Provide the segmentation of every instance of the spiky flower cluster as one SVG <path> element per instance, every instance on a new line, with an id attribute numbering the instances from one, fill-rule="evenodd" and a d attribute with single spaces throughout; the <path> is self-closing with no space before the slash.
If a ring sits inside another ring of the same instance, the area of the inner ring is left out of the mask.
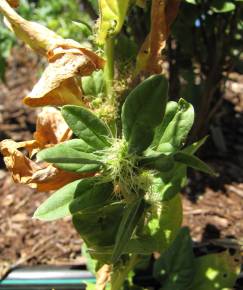
<path id="1" fill-rule="evenodd" d="M 106 165 L 103 174 L 103 178 L 107 181 L 112 181 L 114 186 L 114 192 L 119 198 L 123 198 L 128 202 L 133 200 L 144 194 L 144 190 L 146 190 L 144 181 L 144 177 L 140 169 L 138 168 L 137 163 L 138 157 L 134 154 L 129 154 L 127 142 L 123 139 L 114 138 L 111 140 L 112 146 L 102 151 L 102 162 Z"/>

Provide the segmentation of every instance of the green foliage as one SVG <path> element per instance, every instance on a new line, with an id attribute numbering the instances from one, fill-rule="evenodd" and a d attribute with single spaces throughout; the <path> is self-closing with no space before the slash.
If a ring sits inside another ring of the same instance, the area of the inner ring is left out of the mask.
<path id="1" fill-rule="evenodd" d="M 188 290 L 195 290 L 193 289 L 201 290 L 232 289 L 239 273 L 240 273 L 240 268 L 238 264 L 233 260 L 237 257 L 231 256 L 229 252 L 223 252 L 216 254 L 211 254 L 204 256 L 195 259 L 195 266 L 196 272 L 193 278 L 191 286 Z"/>
<path id="2" fill-rule="evenodd" d="M 70 215 L 69 205 L 77 195 L 84 193 L 90 190 L 90 188 L 95 185 L 93 184 L 98 181 L 95 179 L 90 179 L 86 179 L 78 180 L 68 184 L 63 187 L 57 191 L 50 197 L 38 208 L 34 214 L 34 217 L 43 220 L 53 220 L 65 217 L 65 216 Z"/>
<path id="3" fill-rule="evenodd" d="M 96 160 L 97 158 L 95 154 L 83 152 L 79 150 L 72 149 L 67 143 L 65 144 L 59 144 L 51 148 L 45 149 L 39 152 L 37 156 L 38 160 L 46 161 L 53 164 L 59 168 L 67 171 L 71 171 L 80 173 L 87 172 L 93 172 L 97 171 L 102 164 L 100 161 Z"/>
<path id="4" fill-rule="evenodd" d="M 96 98 L 94 97 L 99 97 L 103 95 L 105 87 L 104 79 L 104 75 L 102 70 L 98 71 L 95 71 L 91 76 L 87 76 L 82 78 L 82 87 L 83 91 L 86 96 L 92 96 L 94 100 Z"/>
<path id="5" fill-rule="evenodd" d="M 173 289 L 182 290 L 186 290 L 190 286 L 192 278 L 194 275 L 195 270 L 194 263 L 194 256 L 192 246 L 192 242 L 187 228 L 182 228 L 178 234 L 176 238 L 171 245 L 154 264 L 154 275 L 157 280 L 163 285 L 162 289 L 167 290 Z"/>
<path id="6" fill-rule="evenodd" d="M 84 41 L 84 37 L 87 37 L 87 31 L 85 27 L 80 28 L 80 25 L 75 24 L 75 22 L 82 23 L 90 23 L 90 19 L 87 13 L 82 12 L 77 0 L 61 0 L 57 1 L 53 0 L 47 1 L 43 0 L 39 0 L 36 6 L 33 10 L 34 14 L 31 18 L 39 22 L 40 22 L 56 32 L 60 35 L 65 38 L 72 38 L 78 41 Z M 26 0 L 26 5 L 28 5 L 26 10 L 30 11 L 29 8 L 31 5 Z M 21 3 L 21 10 L 23 6 Z M 58 17 L 61 15 L 63 17 Z"/>
<path id="7" fill-rule="evenodd" d="M 80 139 L 74 139 L 43 150 L 37 154 L 38 159 L 49 162 L 64 170 L 86 173 L 94 170 L 99 176 L 74 182 L 57 191 L 37 210 L 35 217 L 46 220 L 59 218 L 72 213 L 74 226 L 87 244 L 90 255 L 99 262 L 117 264 L 127 253 L 146 254 L 153 252 L 165 250 L 175 238 L 182 221 L 182 212 L 181 201 L 177 193 L 185 183 L 187 166 L 209 173 L 213 172 L 208 166 L 193 155 L 205 140 L 200 141 L 187 147 L 183 148 L 186 137 L 192 125 L 194 114 L 192 106 L 182 99 L 177 103 L 169 103 L 164 114 L 167 97 L 167 81 L 161 76 L 152 76 L 136 87 L 128 96 L 122 108 L 122 139 L 117 139 L 111 136 L 108 126 L 95 115 L 85 108 L 70 105 L 62 107 L 62 114 L 68 125 Z M 156 130 L 156 137 L 151 147 L 147 149 L 153 139 Z M 165 152 L 160 153 L 163 147 Z"/>
<path id="8" fill-rule="evenodd" d="M 178 152 L 174 154 L 174 160 L 178 162 L 186 165 L 195 169 L 211 175 L 213 175 L 215 174 L 213 170 L 206 164 L 198 158 L 192 155 L 182 152 Z"/>
<path id="9" fill-rule="evenodd" d="M 124 213 L 117 233 L 116 238 L 114 249 L 112 255 L 112 264 L 116 263 L 126 247 L 135 229 L 138 224 L 141 217 L 144 213 L 145 207 L 145 202 L 142 197 L 133 202 L 128 204 L 124 210 Z"/>
<path id="10" fill-rule="evenodd" d="M 152 251 L 162 252 L 166 250 L 175 238 L 181 226 L 182 222 L 182 202 L 179 193 L 169 200 L 161 202 L 161 206 L 157 208 L 152 206 L 149 211 L 149 218 L 146 226 L 144 239 L 148 239 L 148 248 L 151 254 Z M 152 190 L 159 195 L 154 197 L 156 201 L 161 201 L 159 194 L 160 194 L 160 190 L 153 186 Z M 163 187 L 163 186 L 160 182 L 156 185 Z M 150 246 L 154 246 L 153 250 Z M 152 237 L 152 242 L 150 241 Z"/>
<path id="11" fill-rule="evenodd" d="M 192 105 L 181 98 L 178 103 L 173 102 L 169 102 L 166 111 L 165 116 L 162 123 L 156 130 L 155 137 L 153 143 L 153 145 L 159 152 L 161 144 L 168 143 L 172 145 L 176 149 L 181 148 L 185 141 L 188 134 L 192 127 L 194 119 L 194 111 Z"/>
<path id="12" fill-rule="evenodd" d="M 161 284 L 161 289 L 196 290 L 194 289 L 201 290 L 232 289 L 240 267 L 234 262 L 234 256 L 232 256 L 227 252 L 212 254 L 196 258 L 193 253 L 192 243 L 188 228 L 182 228 L 173 242 L 169 247 L 154 264 L 154 276 Z"/>
<path id="13" fill-rule="evenodd" d="M 117 0 L 99 0 L 99 6 L 101 18 L 100 17 L 99 30 L 97 40 L 98 44 L 104 44 L 106 39 L 107 38 L 111 35 L 114 35 L 118 33 L 121 29 L 126 16 L 127 12 L 130 2 L 129 0 L 125 0 L 121 1 Z"/>
<path id="14" fill-rule="evenodd" d="M 84 188 L 80 187 L 79 189 L 82 194 L 76 194 L 75 193 L 74 198 L 70 204 L 69 209 L 72 214 L 89 212 L 94 211 L 94 213 L 96 209 L 109 203 L 111 204 L 112 198 L 114 202 L 114 197 L 112 197 L 113 190 L 112 183 L 101 183 L 101 181 L 97 178 L 93 178 L 89 181 L 91 181 L 90 188 L 89 187 L 86 191 L 86 185 L 84 182 Z"/>
<path id="15" fill-rule="evenodd" d="M 124 204 L 120 202 L 116 202 L 118 203 L 113 203 L 85 213 L 79 212 L 73 215 L 73 223 L 76 229 L 79 233 L 89 248 L 89 252 L 92 257 L 99 260 L 101 262 L 108 262 L 107 259 L 110 259 L 110 255 L 105 252 L 103 247 L 111 246 L 115 244 L 115 239 L 119 225 L 120 225 L 124 210 Z M 100 254 L 99 248 L 103 251 Z M 98 250 L 98 253 L 95 251 Z"/>
<path id="16" fill-rule="evenodd" d="M 70 105 L 62 107 L 62 114 L 65 120 L 76 136 L 77 136 L 83 140 L 88 144 L 93 147 L 97 149 L 101 149 L 109 145 L 107 137 L 111 136 L 107 126 L 91 112 L 84 108 L 76 106 L 68 106 Z"/>
<path id="17" fill-rule="evenodd" d="M 126 139 L 128 141 L 129 151 L 134 153 L 137 152 L 139 153 L 145 150 L 151 143 L 153 139 L 154 133 L 155 128 L 160 124 L 163 118 L 166 103 L 167 99 L 167 93 L 168 87 L 166 79 L 160 75 L 156 75 L 149 78 L 139 85 L 129 94 L 123 107 L 122 114 L 123 131 Z"/>

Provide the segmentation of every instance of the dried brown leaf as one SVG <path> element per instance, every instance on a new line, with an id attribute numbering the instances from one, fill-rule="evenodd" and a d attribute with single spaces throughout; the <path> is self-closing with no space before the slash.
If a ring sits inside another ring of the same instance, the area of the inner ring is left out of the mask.
<path id="1" fill-rule="evenodd" d="M 8 21 L 11 26 L 11 28 L 19 39 L 20 39 L 30 46 L 33 49 L 37 52 L 43 55 L 46 55 L 47 51 L 51 48 L 56 41 L 62 39 L 61 37 L 49 29 L 35 22 L 28 21 L 16 13 L 16 11 L 10 6 L 6 0 L 0 0 L 0 11 L 5 17 Z"/>
<path id="2" fill-rule="evenodd" d="M 44 162 L 42 163 L 36 163 L 30 159 L 33 155 L 41 149 L 51 146 L 70 139 L 72 134 L 71 130 L 69 129 L 61 115 L 60 111 L 54 108 L 44 108 L 37 118 L 37 126 L 35 134 L 34 133 L 35 140 L 20 142 L 15 142 L 12 140 L 3 140 L 0 144 L 0 150 L 4 157 L 4 161 L 8 170 L 12 173 L 13 180 L 17 183 L 27 184 L 33 188 L 35 188 L 39 191 L 47 191 L 59 189 L 66 184 L 77 179 L 83 178 L 92 175 L 90 174 L 81 174 L 63 171 L 55 167 Z M 27 152 L 21 152 L 20 149 L 22 149 Z"/>
<path id="3" fill-rule="evenodd" d="M 8 170 L 11 172 L 14 181 L 18 183 L 22 183 L 26 184 L 30 182 L 32 176 L 37 170 L 41 169 L 41 167 L 31 160 L 25 156 L 22 152 L 18 150 L 20 147 L 24 147 L 24 142 L 21 142 L 21 144 L 17 143 L 12 140 L 7 140 L 0 141 L 0 150 L 2 154 L 4 157 L 4 161 Z"/>
<path id="4" fill-rule="evenodd" d="M 96 285 L 95 289 L 98 290 L 105 290 L 106 286 L 110 279 L 111 267 L 110 265 L 105 265 L 107 264 L 103 265 L 97 273 L 96 281 Z"/>
<path id="5" fill-rule="evenodd" d="M 23 18 L 14 11 L 6 0 L 0 0 L 0 11 L 5 17 L 18 38 L 22 39 L 27 44 L 36 51 L 41 54 L 47 56 L 49 63 L 42 76 L 29 95 L 24 98 L 24 103 L 30 106 L 43 106 L 48 105 L 61 106 L 66 104 L 83 105 L 81 89 L 77 82 L 76 77 L 89 75 L 95 70 L 102 69 L 104 66 L 104 60 L 93 52 L 87 49 L 81 47 L 79 43 L 71 39 L 64 39 L 52 31 L 37 23 L 28 21 Z"/>
<path id="6" fill-rule="evenodd" d="M 82 96 L 82 91 L 77 83 L 76 76 L 83 76 L 90 75 L 94 70 L 101 69 L 104 64 L 103 60 L 94 53 L 85 49 L 72 47 L 64 48 L 59 46 L 49 51 L 48 56 L 50 63 L 44 72 L 41 78 L 28 96 L 24 98 L 24 103 L 30 106 L 34 106 L 57 105 L 61 106 L 66 104 L 83 105 Z"/>
<path id="7" fill-rule="evenodd" d="M 36 126 L 36 132 L 34 133 L 34 137 L 38 144 L 38 148 L 43 148 L 48 145 L 49 146 L 57 144 L 66 141 L 70 139 L 72 135 L 72 132 L 64 120 L 59 110 L 56 109 L 52 107 L 46 107 L 42 109 L 42 110 L 38 115 Z"/>
<path id="8" fill-rule="evenodd" d="M 67 172 L 60 169 L 58 169 L 51 165 L 47 166 L 47 167 L 37 171 L 33 174 L 31 181 L 32 185 L 37 188 L 37 191 L 47 191 L 56 190 L 73 181 L 78 179 L 83 178 L 90 176 L 90 174 L 82 174 L 70 172 Z"/>
<path id="9" fill-rule="evenodd" d="M 152 4 L 151 13 L 151 27 L 150 32 L 142 46 L 138 55 L 137 60 L 137 64 L 136 73 L 143 71 L 153 74 L 154 73 L 161 73 L 163 60 L 161 55 L 162 51 L 165 47 L 167 38 L 169 37 L 170 27 L 175 19 L 178 13 L 180 2 L 180 0 L 169 0 L 171 1 L 163 0 L 153 0 Z"/>
<path id="10" fill-rule="evenodd" d="M 17 183 L 27 184 L 33 188 L 35 188 L 39 191 L 47 191 L 56 190 L 60 188 L 66 184 L 78 179 L 86 177 L 91 175 L 81 174 L 63 171 L 45 163 L 37 164 L 33 161 L 24 155 L 19 149 L 20 147 L 24 147 L 24 142 L 18 143 L 11 140 L 5 140 L 0 143 L 0 150 L 4 157 L 4 161 L 8 170 L 9 170 L 12 175 L 13 180 Z"/>
<path id="11" fill-rule="evenodd" d="M 19 6 L 19 0 L 7 0 L 7 1 L 11 7 L 16 8 Z"/>

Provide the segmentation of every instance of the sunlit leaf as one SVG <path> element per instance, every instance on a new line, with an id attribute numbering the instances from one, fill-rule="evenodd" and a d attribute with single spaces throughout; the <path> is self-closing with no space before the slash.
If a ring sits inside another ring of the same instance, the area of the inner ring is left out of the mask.
<path id="1" fill-rule="evenodd" d="M 105 40 L 110 35 L 118 34 L 121 29 L 126 16 L 127 11 L 129 6 L 129 0 L 125 0 L 121 1 L 117 0 L 99 0 L 100 19 L 99 22 L 99 30 L 97 38 L 97 42 L 100 44 L 104 44 Z"/>
<path id="2" fill-rule="evenodd" d="M 167 110 L 167 114 L 162 123 L 156 130 L 156 139 L 153 145 L 157 145 L 157 149 L 159 152 L 159 147 L 165 143 L 169 143 L 176 148 L 180 148 L 184 143 L 189 132 L 190 131 L 194 121 L 194 110 L 191 104 L 190 104 L 183 99 L 179 99 L 178 105 L 177 109 L 175 103 L 170 103 Z M 160 139 L 159 137 L 160 134 Z"/>
<path id="3" fill-rule="evenodd" d="M 41 151 L 37 154 L 37 159 L 48 162 L 53 164 L 57 167 L 64 170 L 82 173 L 87 172 L 96 172 L 102 164 L 101 162 L 97 160 L 97 156 L 91 153 L 82 152 L 82 151 L 74 149 L 67 144 L 69 143 L 62 143 L 50 148 L 45 149 Z"/>
<path id="4" fill-rule="evenodd" d="M 217 13 L 225 13 L 229 12 L 234 11 L 236 7 L 234 3 L 229 1 L 214 0 L 210 2 L 213 2 L 209 4 L 211 4 L 211 6 L 212 10 Z"/>
<path id="5" fill-rule="evenodd" d="M 83 140 L 89 145 L 97 149 L 102 149 L 105 147 L 109 146 L 107 139 L 110 135 L 108 127 L 95 115 L 90 111 L 84 108 L 77 106 L 64 106 L 62 109 L 62 114 L 65 120 L 76 136 Z"/>
<path id="6" fill-rule="evenodd" d="M 182 203 L 181 198 L 179 194 L 178 194 L 171 199 L 171 200 L 163 202 L 161 207 L 155 208 L 157 207 L 151 209 L 151 216 L 149 219 L 147 227 L 149 232 L 149 236 L 153 238 L 156 243 L 156 248 L 153 250 L 161 252 L 165 250 L 171 243 L 174 239 L 177 234 L 180 227 L 182 223 Z"/>
<path id="7" fill-rule="evenodd" d="M 187 289 L 190 290 L 229 290 L 233 288 L 236 280 L 240 272 L 240 258 L 236 256 L 232 256 L 229 252 L 221 252 L 223 253 L 211 254 L 200 257 L 195 260 L 195 267 L 196 271 L 192 279 L 192 285 Z"/>
<path id="8" fill-rule="evenodd" d="M 186 165 L 195 169 L 211 175 L 216 175 L 214 171 L 204 162 L 197 157 L 180 151 L 181 152 L 176 152 L 173 156 L 175 161 Z"/>
<path id="9" fill-rule="evenodd" d="M 128 96 L 123 106 L 122 111 L 122 118 L 123 132 L 125 137 L 128 142 L 130 152 L 141 152 L 147 148 L 151 143 L 153 139 L 155 127 L 159 125 L 163 118 L 167 97 L 168 84 L 166 79 L 160 75 L 154 75 L 144 81 L 135 88 Z"/>
<path id="10" fill-rule="evenodd" d="M 192 242 L 189 232 L 188 228 L 182 228 L 179 232 L 174 241 L 166 251 L 162 253 L 161 257 L 155 262 L 154 267 L 154 275 L 157 280 L 159 280 L 162 286 L 162 289 L 167 290 L 175 289 L 178 290 L 187 290 L 190 285 L 195 272 L 194 262 L 195 258 L 193 253 Z M 198 289 L 197 287 L 193 289 Z"/>

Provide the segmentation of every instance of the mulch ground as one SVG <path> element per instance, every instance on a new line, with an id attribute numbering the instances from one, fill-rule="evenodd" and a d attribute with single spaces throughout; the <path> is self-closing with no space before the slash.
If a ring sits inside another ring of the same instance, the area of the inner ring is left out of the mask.
<path id="1" fill-rule="evenodd" d="M 243 242 L 243 169 L 243 125 L 243 97 L 239 85 L 239 76 L 233 76 L 235 80 L 229 83 L 225 103 L 225 110 L 220 131 L 224 146 L 225 152 L 221 152 L 215 144 L 208 143 L 203 153 L 204 160 L 215 168 L 221 175 L 215 179 L 200 173 L 190 172 L 188 186 L 183 190 L 184 224 L 190 227 L 193 238 L 198 242 L 204 242 L 220 238 L 224 240 L 235 238 Z M 14 184 L 9 174 L 5 171 L 2 159 L 0 160 L 0 277 L 13 266 L 19 265 L 50 264 L 83 264 L 84 260 L 81 255 L 81 242 L 78 235 L 73 228 L 69 218 L 55 222 L 46 223 L 31 219 L 33 213 L 40 203 L 47 198 L 48 194 L 44 193 L 37 193 L 25 186 Z M 9 59 L 5 83 L 0 83 L 0 140 L 10 138 L 17 141 L 24 140 L 30 140 L 35 127 L 35 118 L 36 110 L 22 106 L 21 100 L 32 87 L 37 77 L 39 60 L 28 51 L 23 48 L 13 50 L 13 56 Z"/>

